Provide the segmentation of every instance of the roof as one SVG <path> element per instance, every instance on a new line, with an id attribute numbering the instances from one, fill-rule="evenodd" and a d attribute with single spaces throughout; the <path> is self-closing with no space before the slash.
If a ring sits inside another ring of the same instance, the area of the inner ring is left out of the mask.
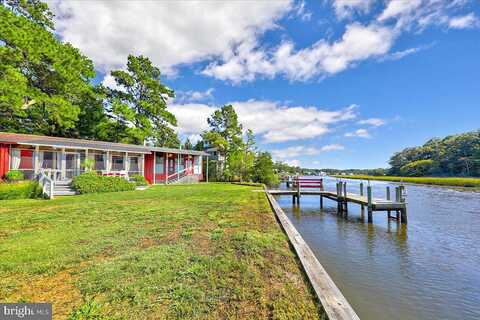
<path id="1" fill-rule="evenodd" d="M 0 132 L 0 142 L 6 143 L 25 144 L 37 146 L 45 146 L 61 148 L 73 148 L 84 149 L 116 151 L 122 152 L 143 153 L 147 154 L 153 151 L 197 155 L 208 155 L 208 154 L 200 151 L 190 150 L 185 150 L 170 148 L 162 148 L 136 145 L 130 144 L 116 143 L 101 141 L 56 137 L 14 133 Z"/>
<path id="2" fill-rule="evenodd" d="M 209 154 L 203 151 L 191 150 L 183 149 L 179 149 L 160 147 L 146 147 L 148 148 L 152 151 L 161 152 L 165 152 L 179 154 L 194 155 L 209 156 Z"/>

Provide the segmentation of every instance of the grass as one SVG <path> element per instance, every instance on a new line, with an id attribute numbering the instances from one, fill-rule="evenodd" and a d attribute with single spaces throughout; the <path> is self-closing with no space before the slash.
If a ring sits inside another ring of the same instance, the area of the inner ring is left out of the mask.
<path id="1" fill-rule="evenodd" d="M 54 319 L 296 319 L 310 319 L 324 316 L 283 233 L 274 218 L 263 193 L 251 191 L 256 187 L 223 184 L 159 186 L 142 191 L 82 195 L 51 200 L 3 200 L 0 209 L 0 301 L 9 302 L 29 301 L 34 302 L 46 301 L 53 303 Z"/>
<path id="2" fill-rule="evenodd" d="M 336 176 L 334 177 L 353 179 L 370 180 L 389 181 L 421 184 L 432 185 L 447 186 L 467 188 L 480 188 L 480 178 L 468 178 L 446 177 L 408 177 L 386 176 L 374 176 L 356 175 L 354 176 Z"/>

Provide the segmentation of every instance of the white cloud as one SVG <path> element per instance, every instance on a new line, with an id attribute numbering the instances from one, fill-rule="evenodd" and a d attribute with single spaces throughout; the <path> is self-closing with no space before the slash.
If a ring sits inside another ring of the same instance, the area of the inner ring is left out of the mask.
<path id="1" fill-rule="evenodd" d="M 403 31 L 412 29 L 416 32 L 420 32 L 429 26 L 446 26 L 452 28 L 466 28 L 473 27 L 478 23 L 474 14 L 472 13 L 462 16 L 452 17 L 452 14 L 465 7 L 470 2 L 467 0 L 454 0 L 450 1 L 436 0 L 391 0 L 376 20 L 385 24 L 395 20 L 395 27 L 397 31 Z"/>
<path id="2" fill-rule="evenodd" d="M 291 159 L 293 160 L 289 160 L 285 161 L 286 164 L 290 166 L 297 167 L 301 167 L 301 163 L 300 160 L 296 159 Z"/>
<path id="3" fill-rule="evenodd" d="M 160 66 L 163 71 L 174 72 L 173 68 L 178 65 L 200 61 L 213 56 L 227 54 L 233 45 L 256 39 L 257 35 L 276 27 L 275 22 L 292 8 L 290 1 L 197 1 L 178 2 L 170 1 L 70 1 L 50 0 L 49 4 L 56 16 L 56 30 L 63 40 L 71 43 L 92 59 L 100 70 L 107 71 L 124 66 L 128 54 L 142 54 L 151 58 L 154 64 Z"/>
<path id="4" fill-rule="evenodd" d="M 227 103 L 233 105 L 238 115 L 240 121 L 243 125 L 245 129 L 252 129 L 254 133 L 262 138 L 263 142 L 268 143 L 291 141 L 306 139 L 322 136 L 330 131 L 331 126 L 341 122 L 351 120 L 356 118 L 356 107 L 355 105 L 334 111 L 329 111 L 320 109 L 313 106 L 289 106 L 283 105 L 277 102 L 258 100 L 248 100 L 246 101 L 234 101 Z M 169 109 L 177 118 L 180 133 L 185 134 L 197 134 L 208 128 L 207 119 L 216 109 L 216 107 L 197 103 L 178 104 L 174 103 L 169 106 Z"/>
<path id="5" fill-rule="evenodd" d="M 377 118 L 369 118 L 371 119 L 367 119 L 358 121 L 358 124 L 365 125 L 370 125 L 376 127 L 382 126 L 386 124 L 385 120 Z"/>
<path id="6" fill-rule="evenodd" d="M 223 80 L 227 80 L 236 83 L 255 80 L 257 76 L 271 78 L 279 74 L 283 75 L 288 79 L 296 81 L 304 81 L 314 77 L 335 74 L 349 68 L 356 62 L 387 53 L 390 49 L 396 36 L 395 32 L 389 28 L 374 24 L 365 26 L 358 23 L 352 23 L 347 26 L 342 38 L 335 42 L 331 43 L 321 40 L 309 47 L 295 51 L 293 42 L 287 41 L 283 42 L 273 53 L 266 52 L 264 48 L 258 47 L 256 43 L 251 42 L 235 49 L 229 57 L 224 57 L 222 63 L 217 61 L 208 65 L 203 74 Z"/>
<path id="7" fill-rule="evenodd" d="M 371 138 L 371 136 L 367 129 L 359 129 L 353 132 L 350 132 L 345 134 L 345 137 L 350 137 L 367 138 Z"/>
<path id="8" fill-rule="evenodd" d="M 320 153 L 320 150 L 316 148 L 311 147 L 299 146 L 294 146 L 290 147 L 281 149 L 275 149 L 271 150 L 271 153 L 274 158 L 281 158 L 279 159 L 291 158 L 300 156 L 313 155 Z"/>
<path id="9" fill-rule="evenodd" d="M 306 21 L 310 21 L 312 17 L 312 13 L 307 9 L 306 8 L 305 1 L 302 0 L 295 5 L 293 9 L 294 13 L 293 17 L 297 17 L 301 19 L 299 20 Z"/>
<path id="10" fill-rule="evenodd" d="M 368 13 L 374 0 L 334 0 L 332 3 L 336 16 L 341 19 L 348 18 L 352 16 L 354 12 Z"/>
<path id="11" fill-rule="evenodd" d="M 382 12 L 378 18 L 379 21 L 382 21 L 393 18 L 398 18 L 409 14 L 422 5 L 422 0 L 391 0 L 387 5 L 383 12 Z"/>
<path id="12" fill-rule="evenodd" d="M 337 151 L 344 150 L 345 148 L 344 146 L 337 144 L 329 144 L 331 145 L 326 145 L 321 148 L 321 151 L 324 152 Z"/>
<path id="13" fill-rule="evenodd" d="M 204 91 L 177 91 L 175 100 L 177 101 L 186 102 L 196 102 L 208 100 L 212 100 L 213 98 L 213 94 L 214 88 L 210 88 Z"/>
<path id="14" fill-rule="evenodd" d="M 117 84 L 114 78 L 114 77 L 109 74 L 105 76 L 102 82 L 103 86 L 116 90 L 119 90 L 122 91 L 126 89 L 122 86 Z"/>
<path id="15" fill-rule="evenodd" d="M 473 12 L 467 15 L 454 17 L 449 20 L 448 24 L 450 28 L 459 29 L 471 28 L 479 25 L 480 23 L 478 19 Z"/>

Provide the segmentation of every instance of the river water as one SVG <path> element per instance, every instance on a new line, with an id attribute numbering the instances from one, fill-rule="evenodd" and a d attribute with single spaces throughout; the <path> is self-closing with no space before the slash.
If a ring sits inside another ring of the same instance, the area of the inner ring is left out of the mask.
<path id="1" fill-rule="evenodd" d="M 480 194 L 428 186 L 407 185 L 408 226 L 399 224 L 395 221 L 388 221 L 386 212 L 374 212 L 372 225 L 362 221 L 359 205 L 349 204 L 348 218 L 338 216 L 336 203 L 324 198 L 324 210 L 319 210 L 319 196 L 302 196 L 299 207 L 292 205 L 291 196 L 276 196 L 278 202 L 357 313 L 361 319 L 402 319 L 449 319 L 480 320 Z M 390 185 L 393 193 L 398 184 L 385 182 L 371 182 L 374 197 L 385 198 L 385 187 Z M 359 193 L 359 180 L 346 180 L 349 192 Z M 335 191 L 336 178 L 325 178 L 325 190 Z"/>

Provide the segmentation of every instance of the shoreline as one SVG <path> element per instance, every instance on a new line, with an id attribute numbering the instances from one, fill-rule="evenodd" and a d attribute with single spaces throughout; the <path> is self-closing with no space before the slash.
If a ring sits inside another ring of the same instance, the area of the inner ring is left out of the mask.
<path id="1" fill-rule="evenodd" d="M 346 176 L 334 175 L 330 175 L 330 177 L 342 179 L 367 180 L 389 182 L 402 183 L 406 185 L 414 185 L 436 187 L 446 188 L 453 189 L 459 191 L 463 191 L 479 193 L 480 191 L 480 178 L 447 178 L 425 177 L 401 177 L 369 176 L 360 175 L 358 176 L 354 176 L 350 175 Z M 465 183 L 474 184 L 471 186 L 463 186 L 459 183 L 455 184 L 455 183 L 448 184 L 449 179 L 458 179 L 473 180 Z M 434 180 L 442 180 L 436 183 Z M 426 180 L 423 182 L 420 180 Z"/>

